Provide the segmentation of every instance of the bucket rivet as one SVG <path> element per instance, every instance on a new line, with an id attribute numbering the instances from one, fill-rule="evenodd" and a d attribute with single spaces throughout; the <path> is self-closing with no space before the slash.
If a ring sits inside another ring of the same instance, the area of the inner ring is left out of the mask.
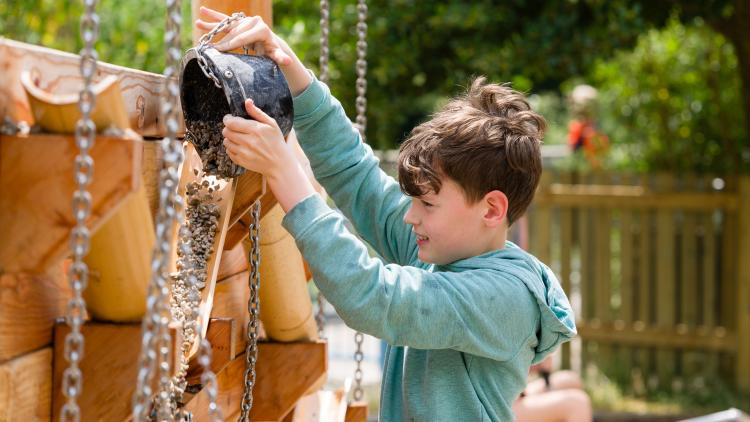
<path id="1" fill-rule="evenodd" d="M 224 76 L 227 78 L 231 78 L 233 77 L 233 73 L 229 70 L 227 70 L 224 72 Z"/>

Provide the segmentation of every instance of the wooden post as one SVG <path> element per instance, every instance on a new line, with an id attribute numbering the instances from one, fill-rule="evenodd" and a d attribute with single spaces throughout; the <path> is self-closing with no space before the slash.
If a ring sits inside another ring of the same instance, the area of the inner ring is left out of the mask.
<path id="1" fill-rule="evenodd" d="M 675 269 L 675 246 L 674 237 L 675 227 L 673 210 L 666 208 L 657 209 L 657 225 L 656 229 L 657 233 L 656 298 L 657 302 L 656 319 L 657 326 L 662 329 L 673 329 L 675 322 L 675 294 L 676 290 Z M 660 386 L 670 388 L 675 366 L 675 352 L 659 348 L 657 352 L 657 372 L 659 376 Z M 657 176 L 656 185 L 660 191 L 671 191 L 674 185 L 674 179 L 669 175 L 665 174 Z"/>
<path id="2" fill-rule="evenodd" d="M 750 335 L 750 294 L 750 246 L 750 177 L 740 177 L 738 194 L 739 204 L 737 212 L 738 220 L 737 279 L 737 293 L 736 297 L 737 303 L 737 359 L 736 378 L 739 389 L 745 392 L 750 392 Z"/>
<path id="3" fill-rule="evenodd" d="M 229 15 L 234 12 L 243 12 L 249 16 L 259 15 L 270 27 L 272 24 L 272 0 L 192 0 L 192 14 L 195 21 L 199 16 L 199 7 L 204 6 L 216 10 Z M 193 44 L 197 45 L 201 34 L 194 30 L 193 37 Z"/>

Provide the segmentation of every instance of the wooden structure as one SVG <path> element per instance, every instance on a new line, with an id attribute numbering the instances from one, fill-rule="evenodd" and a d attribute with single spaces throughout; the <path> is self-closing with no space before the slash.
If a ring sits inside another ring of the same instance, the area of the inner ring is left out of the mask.
<path id="1" fill-rule="evenodd" d="M 69 327 L 57 319 L 65 314 L 70 292 L 65 272 L 68 241 L 74 221 L 69 208 L 74 187 L 73 164 L 76 151 L 73 135 L 35 133 L 0 136 L 0 226 L 4 231 L 0 252 L 0 421 L 57 419 L 62 401 L 61 374 L 66 365 L 63 355 L 64 337 Z M 123 218 L 116 226 L 107 229 L 102 242 L 92 241 L 93 261 L 106 261 L 107 252 L 118 253 L 111 239 L 123 235 L 122 224 L 134 226 L 132 218 L 150 223 L 156 211 L 160 150 L 154 143 L 166 133 L 157 113 L 163 86 L 163 76 L 101 63 L 95 82 L 108 86 L 116 77 L 123 104 L 115 125 L 119 130 L 98 137 L 91 151 L 96 168 L 91 187 L 93 205 L 88 225 L 94 235 L 110 222 Z M 219 395 L 218 403 L 226 420 L 237 418 L 244 382 L 248 287 L 248 255 L 242 244 L 248 230 L 246 216 L 253 203 L 260 198 L 264 214 L 273 207 L 276 199 L 264 192 L 260 175 L 248 172 L 215 192 L 222 197 L 219 230 L 209 265 L 210 288 L 205 289 L 201 306 L 206 336 L 212 341 L 212 369 L 217 375 Z M 136 240 L 121 245 L 127 253 L 110 262 L 107 275 L 92 272 L 92 282 L 120 279 L 118 289 L 95 287 L 87 299 L 104 306 L 102 311 L 88 312 L 95 318 L 117 319 L 119 323 L 91 320 L 84 325 L 85 355 L 80 365 L 85 385 L 79 402 L 84 420 L 124 421 L 129 418 L 141 340 L 138 303 L 144 299 L 142 271 L 133 271 L 149 263 L 152 248 L 131 246 L 153 243 L 153 237 L 135 236 Z M 298 399 L 318 389 L 327 372 L 326 342 L 310 340 L 285 343 L 261 341 L 251 420 L 276 421 L 291 417 Z M 78 56 L 0 38 L 0 116 L 33 124 L 35 115 L 21 81 L 21 74 L 35 96 L 51 103 L 44 93 L 70 94 L 80 89 Z M 271 2 L 267 1 L 193 1 L 194 10 L 201 4 L 227 12 L 241 10 L 249 14 L 260 14 L 270 22 Z M 186 405 L 198 421 L 208 420 L 206 391 L 202 390 L 186 397 Z M 106 302 L 117 299 L 134 304 L 107 315 Z M 189 147 L 180 183 L 183 187 L 193 174 Z M 188 379 L 200 380 L 201 368 L 191 360 Z M 173 328 L 172 356 L 177 359 L 180 329 Z M 355 421 L 363 421 L 367 413 L 360 411 Z M 141 286 L 130 291 L 122 286 Z"/>
<path id="2" fill-rule="evenodd" d="M 709 385 L 720 380 L 729 382 L 745 392 L 750 392 L 750 182 L 748 176 L 714 177 L 699 176 L 548 173 L 544 177 L 529 215 L 531 251 L 545 262 L 551 263 L 567 292 L 581 301 L 577 316 L 584 365 L 591 362 L 610 375 L 637 386 L 668 388 L 675 386 Z M 564 363 L 570 364 L 569 345 L 564 350 Z"/>

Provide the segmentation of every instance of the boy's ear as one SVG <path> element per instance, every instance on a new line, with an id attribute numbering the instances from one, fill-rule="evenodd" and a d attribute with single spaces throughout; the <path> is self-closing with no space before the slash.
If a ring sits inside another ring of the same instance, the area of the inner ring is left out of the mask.
<path id="1" fill-rule="evenodd" d="M 494 190 L 487 193 L 483 199 L 486 209 L 485 215 L 483 216 L 486 226 L 492 228 L 496 227 L 504 222 L 507 214 L 508 206 L 508 200 L 506 195 L 502 192 L 498 190 Z"/>

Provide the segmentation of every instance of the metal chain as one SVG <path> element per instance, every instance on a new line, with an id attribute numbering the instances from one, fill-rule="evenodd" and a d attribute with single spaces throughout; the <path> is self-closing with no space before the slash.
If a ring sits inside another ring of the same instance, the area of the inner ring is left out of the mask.
<path id="1" fill-rule="evenodd" d="M 358 12 L 357 34 L 358 32 L 356 71 L 357 75 L 356 86 L 357 97 L 356 100 L 356 108 L 357 112 L 356 121 L 356 126 L 363 140 L 365 139 L 367 120 L 366 114 L 367 106 L 366 91 L 367 93 L 367 51 L 368 47 L 367 40 L 367 15 L 368 11 L 366 0 L 358 0 L 357 8 Z M 362 332 L 356 332 L 355 337 L 356 349 L 354 357 L 356 363 L 355 376 L 355 386 L 353 392 L 353 397 L 355 401 L 362 400 L 364 393 L 362 387 L 363 372 L 362 367 L 363 355 L 362 346 L 364 338 Z"/>
<path id="2" fill-rule="evenodd" d="M 355 379 L 355 384 L 353 392 L 353 397 L 356 402 L 362 399 L 364 394 L 362 386 L 363 374 L 361 366 L 364 356 L 362 348 L 364 337 L 361 332 L 357 332 L 355 335 L 356 350 L 354 356 L 355 361 L 356 365 L 355 374 L 354 381 Z"/>
<path id="3" fill-rule="evenodd" d="M 318 289 L 317 298 L 317 312 L 315 318 L 318 330 L 318 335 L 321 339 L 325 338 L 325 325 L 326 323 L 324 311 L 325 305 L 325 299 L 321 292 Z"/>
<path id="4" fill-rule="evenodd" d="M 234 23 L 245 18 L 247 16 L 242 12 L 236 12 L 223 20 L 209 32 L 201 36 L 198 46 L 196 49 L 198 63 L 205 76 L 213 81 L 217 88 L 222 88 L 222 85 L 220 81 L 215 75 L 208 64 L 203 54 L 203 51 L 213 39 L 216 34 L 223 31 Z"/>
<path id="5" fill-rule="evenodd" d="M 366 97 L 367 85 L 367 50 L 368 46 L 367 41 L 367 16 L 368 10 L 366 0 L 358 0 L 358 13 L 357 34 L 358 32 L 356 71 L 357 75 L 356 84 L 356 90 L 357 94 L 356 101 L 356 108 L 357 112 L 356 121 L 356 126 L 363 140 L 365 136 L 367 121 L 366 115 L 367 103 Z"/>
<path id="6" fill-rule="evenodd" d="M 142 339 L 136 388 L 132 399 L 133 421 L 142 422 L 154 417 L 159 421 L 169 421 L 173 420 L 175 410 L 171 402 L 171 386 L 169 357 L 171 338 L 168 327 L 171 315 L 169 307 L 169 291 L 167 270 L 172 248 L 171 240 L 172 228 L 179 219 L 183 208 L 182 199 L 177 190 L 179 179 L 178 168 L 183 159 L 183 147 L 176 134 L 179 124 L 179 87 L 177 73 L 181 57 L 180 44 L 181 9 L 179 0 L 167 0 L 167 24 L 165 34 L 165 41 L 167 53 L 165 72 L 166 101 L 162 105 L 162 114 L 166 123 L 166 134 L 160 144 L 163 154 L 159 183 L 159 208 L 156 218 L 156 240 L 152 256 L 152 274 L 148 290 L 147 309 L 142 322 Z M 152 381 L 155 371 L 159 380 L 158 395 L 155 401 L 156 415 L 151 414 Z"/>
<path id="7" fill-rule="evenodd" d="M 255 369 L 258 353 L 257 347 L 260 309 L 259 297 L 260 279 L 260 221 L 261 201 L 257 199 L 251 211 L 252 220 L 249 229 L 249 234 L 252 245 L 249 255 L 250 267 L 250 273 L 248 281 L 250 296 L 248 302 L 248 312 L 250 316 L 247 326 L 246 367 L 244 378 L 244 394 L 242 400 L 240 422 L 249 422 L 250 411 L 253 404 L 253 389 L 256 379 L 256 373 Z"/>
<path id="8" fill-rule="evenodd" d="M 330 55 L 329 44 L 330 14 L 330 5 L 328 0 L 320 0 L 320 50 L 319 65 L 320 71 L 319 80 L 324 83 L 327 84 L 329 80 L 329 59 Z"/>
<path id="9" fill-rule="evenodd" d="M 89 273 L 87 264 L 83 260 L 90 248 L 90 232 L 86 225 L 86 221 L 91 213 L 92 197 L 87 189 L 92 180 L 94 162 L 89 153 L 95 142 L 96 127 L 90 115 L 95 106 L 96 97 L 92 86 L 97 67 L 97 54 L 95 50 L 95 43 L 98 37 L 99 19 L 95 12 L 96 8 L 96 0 L 85 0 L 85 11 L 80 22 L 80 28 L 85 47 L 81 51 L 80 71 L 84 84 L 79 99 L 79 109 L 82 115 L 77 123 L 75 133 L 75 141 L 79 151 L 74 163 L 74 173 L 77 189 L 72 196 L 72 210 L 76 223 L 75 228 L 71 231 L 70 244 L 73 254 L 73 262 L 69 271 L 69 281 L 73 294 L 67 305 L 66 321 L 71 330 L 64 339 L 64 356 L 69 365 L 63 372 L 62 388 L 66 401 L 61 410 L 60 419 L 64 421 L 80 421 L 80 410 L 77 401 L 81 394 L 83 385 L 83 375 L 78 365 L 84 356 L 84 338 L 81 331 L 85 316 L 86 308 L 83 292 L 87 286 Z"/>
<path id="10" fill-rule="evenodd" d="M 217 403 L 217 382 L 215 374 L 210 368 L 212 357 L 212 351 L 210 343 L 205 337 L 200 342 L 198 360 L 203 369 L 203 372 L 201 376 L 201 384 L 208 394 L 209 402 L 208 409 L 209 421 L 214 422 L 223 422 L 223 417 L 221 411 Z M 196 329 L 200 331 L 200 323 Z"/>

